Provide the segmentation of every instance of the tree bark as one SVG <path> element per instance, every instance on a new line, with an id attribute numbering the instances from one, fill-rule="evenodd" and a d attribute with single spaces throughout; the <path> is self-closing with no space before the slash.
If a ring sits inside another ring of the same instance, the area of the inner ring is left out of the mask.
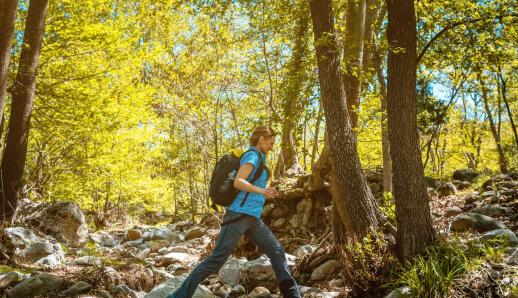
<path id="1" fill-rule="evenodd" d="M 313 25 L 315 49 L 318 63 L 320 88 L 321 97 L 327 124 L 326 132 L 329 138 L 329 148 L 337 181 L 334 185 L 339 196 L 333 195 L 333 200 L 341 220 L 346 229 L 348 241 L 356 242 L 373 230 L 379 230 L 381 223 L 381 214 L 374 198 L 368 186 L 360 165 L 359 157 L 356 150 L 357 144 L 356 136 L 352 131 L 341 74 L 339 53 L 334 30 L 334 19 L 330 0 L 310 0 L 311 14 Z"/>
<path id="2" fill-rule="evenodd" d="M 500 169 L 501 173 L 507 173 L 508 171 L 507 161 L 505 155 L 501 142 L 501 138 L 497 131 L 491 111 L 489 105 L 489 100 L 484 80 L 482 73 L 482 70 L 478 70 L 477 74 L 477 78 L 479 82 L 482 94 L 482 98 L 490 127 L 491 132 L 494 140 L 496 144 L 499 157 L 499 161 Z"/>
<path id="3" fill-rule="evenodd" d="M 278 158 L 274 175 L 276 177 L 286 176 L 287 172 L 291 175 L 300 174 L 302 170 L 299 164 L 296 148 L 297 144 L 295 137 L 295 132 L 299 118 L 302 113 L 302 101 L 300 95 L 304 78 L 304 58 L 307 54 L 308 49 L 306 36 L 308 29 L 308 23 L 309 21 L 307 13 L 306 3 L 302 2 L 296 27 L 296 31 L 292 57 L 289 68 L 290 73 L 288 74 L 287 78 L 284 102 L 284 119 L 282 131 L 281 151 Z"/>
<path id="4" fill-rule="evenodd" d="M 500 82 L 502 97 L 503 100 L 507 111 L 514 137 L 517 148 L 516 147 L 518 153 L 518 134 L 516 126 L 513 119 L 513 115 L 507 98 L 507 79 L 504 79 L 504 77 L 500 68 L 499 66 L 499 70 L 497 74 L 498 79 Z"/>
<path id="5" fill-rule="evenodd" d="M 8 82 L 9 67 L 13 37 L 14 27 L 16 19 L 16 15 L 18 4 L 18 0 L 0 0 L 0 118 L 0 122 L 4 123 L 4 110 L 6 102 L 6 93 Z M 0 132 L 0 140 L 3 135 L 3 128 Z"/>
<path id="6" fill-rule="evenodd" d="M 12 218 L 18 199 L 22 194 L 22 180 L 26 157 L 31 115 L 33 103 L 35 88 L 37 69 L 39 57 L 44 29 L 48 0 L 31 0 L 28 11 L 23 42 L 13 95 L 13 100 L 6 142 L 6 146 L 1 165 L 2 183 L 2 188 L 3 192 L 1 214 L 2 220 L 8 220 Z"/>
<path id="7" fill-rule="evenodd" d="M 359 106 L 361 91 L 361 77 L 364 49 L 364 40 L 366 16 L 367 4 L 367 0 L 347 0 L 345 19 L 346 17 L 346 25 L 344 43 L 344 60 L 345 70 L 343 76 L 343 82 L 351 124 L 353 130 L 358 126 L 358 115 L 357 110 Z"/>
<path id="8" fill-rule="evenodd" d="M 395 0 L 387 0 L 388 22 L 387 35 L 389 44 L 388 63 L 388 75 L 387 104 L 390 145 L 390 151 L 393 163 L 393 184 L 396 207 L 396 220 L 397 224 L 396 249 L 398 257 L 403 260 L 425 252 L 426 247 L 435 241 L 435 237 L 424 179 L 424 173 L 421 156 L 417 126 L 416 91 L 416 21 L 413 1 Z"/>

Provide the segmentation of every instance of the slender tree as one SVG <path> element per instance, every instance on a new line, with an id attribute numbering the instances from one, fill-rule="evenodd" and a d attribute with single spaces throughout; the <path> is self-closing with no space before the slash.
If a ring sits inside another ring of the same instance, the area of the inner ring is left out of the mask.
<path id="1" fill-rule="evenodd" d="M 12 218 L 18 199 L 22 194 L 22 178 L 26 159 L 30 122 L 34 96 L 37 69 L 44 29 L 48 0 L 31 0 L 29 5 L 18 69 L 13 92 L 13 100 L 9 123 L 6 145 L 1 165 L 2 190 L 3 192 L 1 214 L 2 220 L 8 220 Z"/>
<path id="2" fill-rule="evenodd" d="M 354 241 L 361 239 L 371 230 L 376 230 L 380 228 L 381 216 L 376 202 L 368 186 L 360 165 L 359 157 L 356 150 L 357 142 L 356 136 L 352 131 L 350 118 L 347 109 L 345 94 L 342 81 L 339 53 L 334 30 L 334 18 L 330 0 L 310 0 L 310 4 L 314 35 L 314 42 L 319 72 L 320 92 L 326 120 L 330 152 L 337 183 L 333 183 L 337 196 L 333 194 L 333 202 L 344 226 L 349 240 Z"/>
<path id="3" fill-rule="evenodd" d="M 483 71 L 479 68 L 477 72 L 477 78 L 480 85 L 480 89 L 482 94 L 482 99 L 484 106 L 485 111 L 487 115 L 487 119 L 489 123 L 491 132 L 496 145 L 499 158 L 500 171 L 507 174 L 508 170 L 507 160 L 503 148 L 500 135 L 497 130 L 491 111 L 489 104 L 488 92 L 482 72 Z"/>
<path id="4" fill-rule="evenodd" d="M 284 115 L 282 131 L 281 150 L 276 166 L 275 173 L 275 177 L 284 176 L 288 171 L 292 174 L 300 173 L 302 170 L 299 164 L 296 147 L 295 131 L 302 112 L 301 90 L 305 75 L 304 70 L 304 58 L 308 53 L 307 38 L 308 26 L 309 20 L 306 2 L 301 2 L 301 6 L 297 13 L 298 17 L 295 29 L 295 37 L 291 61 L 288 66 L 289 70 L 285 84 L 283 109 Z"/>
<path id="5" fill-rule="evenodd" d="M 0 0 L 0 116 L 1 120 L 0 131 L 0 140 L 3 134 L 4 111 L 6 100 L 6 95 L 8 74 L 13 38 L 14 27 L 16 19 L 16 13 L 18 5 L 18 0 Z"/>
<path id="6" fill-rule="evenodd" d="M 416 90 L 416 21 L 413 1 L 397 0 L 387 0 L 388 22 L 387 34 L 389 45 L 388 64 L 387 106 L 391 157 L 393 162 L 393 184 L 396 207 L 397 234 L 396 238 L 397 254 L 400 259 L 405 259 L 424 252 L 427 246 L 434 242 L 435 237 L 424 179 L 424 173 L 419 145 L 419 139 L 417 127 Z"/>

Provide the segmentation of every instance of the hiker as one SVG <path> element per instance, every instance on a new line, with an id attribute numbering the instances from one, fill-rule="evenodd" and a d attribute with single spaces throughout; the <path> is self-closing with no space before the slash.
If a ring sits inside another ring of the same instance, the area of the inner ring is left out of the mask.
<path id="1" fill-rule="evenodd" d="M 295 280 L 289 272 L 284 250 L 281 245 L 273 234 L 261 219 L 265 198 L 274 198 L 278 196 L 277 190 L 272 187 L 266 187 L 267 180 L 271 177 L 271 172 L 265 165 L 266 154 L 273 149 L 276 133 L 268 126 L 258 126 L 250 137 L 250 147 L 241 157 L 239 163 L 239 169 L 234 180 L 234 187 L 238 190 L 238 194 L 226 210 L 221 227 L 214 249 L 211 254 L 198 264 L 185 280 L 177 291 L 167 297 L 170 298 L 191 298 L 199 284 L 211 274 L 219 271 L 229 257 L 243 234 L 247 237 L 264 253 L 269 257 L 279 283 L 279 287 L 283 297 L 301 297 Z M 254 177 L 258 170 L 262 170 L 259 177 Z M 252 183 L 248 182 L 253 178 L 258 178 Z"/>

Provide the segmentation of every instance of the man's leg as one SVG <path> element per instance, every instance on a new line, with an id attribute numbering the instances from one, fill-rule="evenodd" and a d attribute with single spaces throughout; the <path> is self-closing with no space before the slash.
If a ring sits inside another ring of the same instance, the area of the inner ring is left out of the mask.
<path id="1" fill-rule="evenodd" d="M 253 243 L 259 247 L 259 249 L 269 257 L 279 283 L 279 287 L 284 297 L 301 297 L 295 280 L 290 273 L 286 259 L 284 250 L 281 245 L 266 225 L 260 220 L 256 218 L 256 222 L 247 230 L 245 234 Z"/>
<path id="2" fill-rule="evenodd" d="M 246 216 L 241 218 L 222 227 L 218 236 L 215 247 L 211 254 L 204 259 L 201 263 L 197 265 L 177 291 L 167 297 L 176 298 L 191 298 L 199 284 L 211 274 L 219 270 L 228 258 L 239 240 L 246 230 L 248 225 Z M 240 214 L 227 212 L 224 218 L 224 222 L 227 222 L 236 218 Z"/>

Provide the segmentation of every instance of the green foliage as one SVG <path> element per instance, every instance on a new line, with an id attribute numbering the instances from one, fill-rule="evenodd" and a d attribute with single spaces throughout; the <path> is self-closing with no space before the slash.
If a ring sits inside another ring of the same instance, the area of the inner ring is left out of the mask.
<path id="1" fill-rule="evenodd" d="M 79 256 L 91 256 L 100 257 L 103 255 L 102 254 L 99 250 L 98 245 L 93 241 L 88 241 L 84 246 L 79 253 Z"/>

